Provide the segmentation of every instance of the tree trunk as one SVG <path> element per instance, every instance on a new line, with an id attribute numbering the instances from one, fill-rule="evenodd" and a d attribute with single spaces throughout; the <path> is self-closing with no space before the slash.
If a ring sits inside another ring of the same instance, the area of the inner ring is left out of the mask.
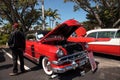
<path id="1" fill-rule="evenodd" d="M 117 26 L 117 24 L 119 24 L 120 23 L 120 19 L 119 19 L 113 24 L 113 28 Z M 118 25 L 118 27 L 119 27 L 119 26 Z"/>
<path id="2" fill-rule="evenodd" d="M 99 15 L 98 14 L 94 12 L 94 15 L 96 19 L 97 20 L 100 27 L 103 28 L 104 26 L 104 25 L 100 19 Z"/>

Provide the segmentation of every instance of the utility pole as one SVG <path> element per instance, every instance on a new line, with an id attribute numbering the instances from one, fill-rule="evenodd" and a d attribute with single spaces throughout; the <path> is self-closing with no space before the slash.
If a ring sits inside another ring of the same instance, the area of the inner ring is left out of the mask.
<path id="1" fill-rule="evenodd" d="M 44 0 L 41 0 L 42 13 L 42 27 L 44 31 L 45 29 L 45 18 L 44 15 L 45 17 L 44 12 Z"/>

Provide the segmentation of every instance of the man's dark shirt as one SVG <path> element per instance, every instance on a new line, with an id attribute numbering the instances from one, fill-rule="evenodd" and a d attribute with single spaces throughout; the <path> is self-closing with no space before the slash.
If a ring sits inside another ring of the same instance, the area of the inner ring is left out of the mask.
<path id="1" fill-rule="evenodd" d="M 17 29 L 15 29 L 11 34 L 8 41 L 8 45 L 9 45 L 11 49 L 18 48 L 23 49 L 21 50 L 25 50 L 25 38 L 24 33 L 20 31 Z"/>

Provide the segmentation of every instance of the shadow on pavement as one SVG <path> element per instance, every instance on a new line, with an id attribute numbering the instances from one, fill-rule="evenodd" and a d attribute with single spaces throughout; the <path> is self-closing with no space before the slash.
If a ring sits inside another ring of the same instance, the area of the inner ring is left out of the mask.
<path id="1" fill-rule="evenodd" d="M 32 67 L 30 71 L 34 71 L 42 69 L 42 67 L 38 65 L 34 66 L 36 67 Z"/>
<path id="2" fill-rule="evenodd" d="M 0 70 L 7 69 L 13 66 L 12 64 L 7 64 L 0 66 Z"/>
<path id="3" fill-rule="evenodd" d="M 4 54 L 1 47 L 0 49 L 0 63 L 5 61 L 5 60 Z"/>
<path id="4" fill-rule="evenodd" d="M 75 70 L 72 70 L 67 72 L 63 74 L 61 74 L 59 75 L 58 80 L 72 80 L 76 77 L 81 76 L 80 73 L 79 69 Z"/>
<path id="5" fill-rule="evenodd" d="M 94 55 L 97 56 L 110 59 L 119 60 L 120 60 L 120 56 L 116 56 L 105 54 L 99 53 L 95 53 L 94 51 Z"/>
<path id="6" fill-rule="evenodd" d="M 29 69 L 32 69 L 29 71 L 35 71 L 43 68 L 42 67 L 40 64 L 38 64 L 31 60 L 25 57 L 24 56 L 25 59 L 31 62 L 36 65 L 37 66 L 35 66 Z"/>
<path id="7" fill-rule="evenodd" d="M 93 74 L 91 71 L 85 74 L 85 76 L 81 76 L 79 73 L 79 70 L 75 70 L 69 71 L 63 74 L 60 74 L 57 78 L 53 79 L 49 79 L 52 80 L 120 80 L 120 75 L 119 77 L 120 73 L 120 67 L 110 67 L 108 68 L 102 68 L 98 69 L 98 71 L 97 72 Z"/>
<path id="8" fill-rule="evenodd" d="M 92 74 L 91 73 L 85 76 L 86 77 L 79 78 L 82 80 L 120 80 L 120 67 L 110 67 L 106 68 L 101 68 L 96 72 L 98 73 Z"/>
<path id="9" fill-rule="evenodd" d="M 3 51 L 1 50 L 4 48 L 0 48 L 0 63 L 1 63 L 6 61 L 4 54 L 5 55 Z M 3 64 L 5 65 L 0 65 L 0 70 L 7 69 L 13 66 L 12 64 Z"/>

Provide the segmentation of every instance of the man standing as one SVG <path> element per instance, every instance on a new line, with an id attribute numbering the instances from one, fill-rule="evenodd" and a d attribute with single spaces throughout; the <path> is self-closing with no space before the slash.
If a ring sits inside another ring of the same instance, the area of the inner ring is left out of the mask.
<path id="1" fill-rule="evenodd" d="M 17 61 L 19 56 L 20 64 L 20 68 L 21 72 L 25 72 L 24 65 L 24 59 L 23 55 L 25 48 L 25 37 L 23 32 L 19 30 L 19 26 L 18 23 L 14 23 L 13 27 L 13 31 L 10 36 L 8 42 L 8 44 L 12 52 L 13 62 L 13 72 L 8 75 L 13 76 L 18 74 L 18 66 Z"/>

